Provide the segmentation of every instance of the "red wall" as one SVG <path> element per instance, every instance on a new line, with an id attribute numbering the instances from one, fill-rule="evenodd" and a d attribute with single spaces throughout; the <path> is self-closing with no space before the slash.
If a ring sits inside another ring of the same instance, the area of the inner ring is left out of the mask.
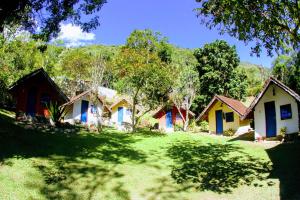
<path id="1" fill-rule="evenodd" d="M 156 118 L 160 121 L 159 122 L 160 128 L 165 128 L 166 126 L 166 114 L 167 110 L 163 109 L 157 113 L 155 117 Z M 172 120 L 173 128 L 176 123 L 182 123 L 182 119 L 177 119 L 176 121 L 176 117 L 177 113 L 180 115 L 177 108 L 175 107 L 177 106 L 173 106 L 171 109 L 172 113 Z M 185 120 L 186 112 L 186 111 L 182 109 L 181 112 L 183 115 L 183 116 Z"/>
<path id="2" fill-rule="evenodd" d="M 37 91 L 36 102 L 35 106 L 36 114 L 36 115 L 43 116 L 49 116 L 49 112 L 48 111 L 41 103 L 41 97 L 43 93 L 47 93 L 50 97 L 50 101 L 54 101 L 59 102 L 61 105 L 63 102 L 62 98 L 58 95 L 58 93 L 53 87 L 44 77 L 40 76 L 38 77 L 33 77 L 27 80 L 26 82 L 19 85 L 15 88 L 13 92 L 13 96 L 15 97 L 16 103 L 16 112 L 26 112 L 27 106 L 28 93 L 31 88 L 35 87 Z"/>

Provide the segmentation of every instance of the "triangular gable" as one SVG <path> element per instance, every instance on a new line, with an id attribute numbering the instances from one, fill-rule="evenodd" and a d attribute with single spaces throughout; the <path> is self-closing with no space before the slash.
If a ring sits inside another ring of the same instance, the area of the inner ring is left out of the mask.
<path id="1" fill-rule="evenodd" d="M 159 106 L 156 110 L 154 110 L 151 115 L 152 116 L 155 118 L 157 114 L 164 110 L 165 110 L 165 108 L 169 105 L 163 105 Z M 195 115 L 192 111 L 189 111 L 189 115 L 192 117 L 196 116 Z M 172 104 L 173 107 L 174 105 L 176 109 L 178 110 L 178 109 L 175 105 L 176 104 Z M 185 111 L 186 109 L 185 110 L 182 106 L 180 109 Z"/>
<path id="2" fill-rule="evenodd" d="M 239 101 L 235 99 L 234 99 L 219 95 L 215 95 L 214 97 L 201 113 L 197 119 L 198 120 L 203 119 L 203 118 L 209 111 L 213 105 L 215 105 L 216 102 L 219 101 L 225 104 L 236 113 L 241 117 L 244 115 L 247 109 L 247 107 Z"/>
<path id="3" fill-rule="evenodd" d="M 92 90 L 90 89 L 77 95 L 71 98 L 70 101 L 62 105 L 62 107 L 68 106 L 73 104 L 75 102 L 79 100 L 86 95 L 92 92 Z M 107 109 L 110 113 L 111 112 L 110 108 L 106 105 L 104 99 L 103 99 L 99 96 L 97 96 L 97 99 L 100 100 L 98 101 L 102 103 L 103 107 Z"/>
<path id="4" fill-rule="evenodd" d="M 42 75 L 59 94 L 65 102 L 68 102 L 69 100 L 68 98 L 55 83 L 44 70 L 43 68 L 40 68 L 24 76 L 17 81 L 9 87 L 9 90 L 10 92 L 14 90 L 22 84 L 24 83 L 31 78 L 40 75 Z"/>
<path id="5" fill-rule="evenodd" d="M 110 106 L 110 109 L 114 108 L 115 106 L 124 101 L 127 102 L 131 107 L 132 105 L 126 98 L 122 98 L 118 100 Z"/>
<path id="6" fill-rule="evenodd" d="M 283 90 L 294 98 L 295 98 L 296 101 L 300 102 L 300 97 L 297 93 L 281 82 L 273 77 L 270 77 L 265 83 L 262 90 L 256 97 L 251 104 L 247 110 L 245 114 L 242 118 L 243 119 L 247 118 L 247 117 L 259 102 L 262 97 L 263 97 L 265 93 L 268 89 L 271 84 L 274 84 Z"/>

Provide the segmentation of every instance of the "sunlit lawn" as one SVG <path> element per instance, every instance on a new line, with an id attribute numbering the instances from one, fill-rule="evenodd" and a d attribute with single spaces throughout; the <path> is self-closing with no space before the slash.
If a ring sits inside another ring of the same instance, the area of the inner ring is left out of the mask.
<path id="1" fill-rule="evenodd" d="M 295 199 L 299 198 L 299 188 L 300 152 L 299 143 L 280 145 L 266 150 L 264 145 L 240 141 L 230 141 L 226 138 L 199 134 L 190 134 L 178 133 L 166 135 L 143 132 L 135 134 L 122 133 L 109 129 L 104 130 L 102 134 L 88 133 L 83 130 L 79 130 L 75 133 L 56 133 L 52 130 L 41 131 L 26 129 L 14 124 L 14 120 L 9 117 L 10 113 L 6 113 L 2 110 L 0 114 L 0 199 L 181 199 Z"/>

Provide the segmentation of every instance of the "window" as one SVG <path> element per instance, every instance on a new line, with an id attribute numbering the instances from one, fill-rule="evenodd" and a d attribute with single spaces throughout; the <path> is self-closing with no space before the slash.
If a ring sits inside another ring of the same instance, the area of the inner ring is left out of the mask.
<path id="1" fill-rule="evenodd" d="M 280 106 L 281 121 L 282 120 L 291 119 L 292 117 L 292 113 L 291 104 L 288 104 Z"/>
<path id="2" fill-rule="evenodd" d="M 93 114 L 97 114 L 97 107 L 95 105 L 91 105 L 91 113 Z"/>
<path id="3" fill-rule="evenodd" d="M 176 120 L 182 120 L 180 113 L 177 113 L 176 116 Z"/>
<path id="4" fill-rule="evenodd" d="M 234 120 L 234 113 L 232 112 L 228 112 L 230 113 L 226 113 L 225 116 L 226 122 L 233 122 Z"/>
<path id="5" fill-rule="evenodd" d="M 127 109 L 126 112 L 127 115 L 131 115 L 132 113 L 132 109 Z"/>

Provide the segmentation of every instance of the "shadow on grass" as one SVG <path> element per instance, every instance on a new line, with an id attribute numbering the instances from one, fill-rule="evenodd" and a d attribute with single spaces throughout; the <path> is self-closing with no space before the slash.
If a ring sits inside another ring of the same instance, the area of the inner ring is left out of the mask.
<path id="1" fill-rule="evenodd" d="M 245 133 L 237 136 L 229 140 L 229 142 L 238 141 L 254 141 L 255 139 L 254 132 L 247 132 L 249 133 Z"/>
<path id="2" fill-rule="evenodd" d="M 300 199 L 300 195 L 299 191 L 300 185 L 300 141 L 293 143 L 284 143 L 276 146 L 272 148 L 266 150 L 273 164 L 273 169 L 270 175 L 270 178 L 274 178 L 279 179 L 280 183 L 280 198 L 283 200 L 287 199 L 291 200 L 296 199 Z"/>
<path id="3" fill-rule="evenodd" d="M 136 130 L 137 131 L 131 134 L 143 136 L 144 137 L 163 137 L 167 136 L 166 133 L 161 132 L 157 130 L 151 130 L 144 128 L 140 128 Z"/>
<path id="4" fill-rule="evenodd" d="M 185 184 L 179 185 L 175 183 L 175 185 L 170 178 L 171 177 L 161 177 L 157 179 L 156 180 L 155 186 L 154 184 L 153 187 L 147 189 L 143 195 L 144 195 L 146 199 L 153 200 L 158 199 L 158 196 L 160 200 L 178 199 L 183 199 L 181 200 L 188 199 L 184 196 L 186 196 L 186 194 L 191 192 L 192 186 L 189 184 Z"/>
<path id="5" fill-rule="evenodd" d="M 13 119 L 0 114 L 0 163 L 6 164 L 6 161 L 10 158 L 30 158 L 33 162 L 36 169 L 40 171 L 44 178 L 45 186 L 33 185 L 27 187 L 38 187 L 45 196 L 50 199 L 81 199 L 83 194 L 85 200 L 92 198 L 98 187 L 103 187 L 108 184 L 113 180 L 120 178 L 124 175 L 118 172 L 114 168 L 118 165 L 126 162 L 141 163 L 145 162 L 146 158 L 145 154 L 139 150 L 137 150 L 132 146 L 138 140 L 129 135 L 110 132 L 104 132 L 100 134 L 86 133 L 72 133 L 72 134 L 49 132 L 44 132 L 37 130 L 28 130 L 21 126 L 15 124 Z M 115 185 L 115 193 L 121 192 L 126 198 L 126 190 L 122 189 L 122 184 Z M 77 184 L 79 188 L 75 189 Z"/>
<path id="6" fill-rule="evenodd" d="M 204 145 L 187 141 L 183 141 L 173 145 L 168 151 L 169 156 L 174 159 L 175 163 L 172 170 L 171 175 L 178 184 L 189 183 L 193 183 L 195 188 L 201 191 L 209 190 L 218 193 L 228 193 L 232 192 L 232 189 L 236 188 L 243 184 L 250 185 L 256 180 L 265 180 L 271 169 L 270 163 L 251 156 L 243 152 L 241 148 L 232 144 L 213 144 L 209 143 Z"/>

